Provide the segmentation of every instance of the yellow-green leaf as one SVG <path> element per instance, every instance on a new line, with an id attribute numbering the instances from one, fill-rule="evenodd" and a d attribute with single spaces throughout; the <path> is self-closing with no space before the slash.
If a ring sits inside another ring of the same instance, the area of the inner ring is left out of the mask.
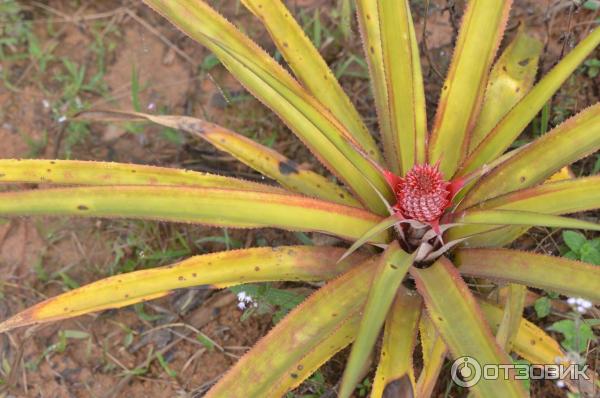
<path id="1" fill-rule="evenodd" d="M 446 178 L 452 177 L 458 166 L 467 153 L 470 135 L 475 126 L 480 110 L 488 78 L 489 71 L 504 31 L 512 0 L 494 0 L 490 1 L 472 1 L 468 2 L 450 68 L 443 86 L 429 144 L 429 163 L 440 162 L 440 169 Z"/>
<path id="2" fill-rule="evenodd" d="M 432 394 L 446 357 L 447 349 L 446 345 L 439 333 L 435 328 L 430 318 L 424 313 L 421 317 L 419 326 L 421 347 L 422 347 L 423 364 L 423 368 L 417 382 L 417 392 L 416 397 L 423 398 L 429 398 Z"/>
<path id="3" fill-rule="evenodd" d="M 494 225 L 515 225 L 540 226 L 562 228 L 576 228 L 600 231 L 600 224 L 577 219 L 534 212 L 526 211 L 504 210 L 470 210 L 465 212 L 454 220 L 456 223 Z"/>
<path id="4" fill-rule="evenodd" d="M 508 293 L 503 315 L 502 320 L 496 334 L 496 339 L 500 347 L 506 351 L 510 352 L 522 318 L 523 311 L 527 289 L 524 285 L 510 283 L 508 287 Z"/>
<path id="5" fill-rule="evenodd" d="M 220 288 L 245 283 L 287 280 L 317 281 L 331 279 L 359 263 L 365 257 L 355 256 L 336 264 L 342 249 L 326 247 L 284 246 L 275 248 L 257 248 L 214 253 L 193 257 L 169 266 L 138 271 L 117 275 L 97 281 L 46 300 L 0 323 L 0 332 L 27 325 L 74 317 L 80 315 L 112 308 L 118 308 L 164 296 L 176 289 L 202 285 Z"/>
<path id="6" fill-rule="evenodd" d="M 332 181 L 314 172 L 302 168 L 293 161 L 275 151 L 239 134 L 218 125 L 207 122 L 201 119 L 183 116 L 169 116 L 117 111 L 92 111 L 80 113 L 78 117 L 89 120 L 145 120 L 172 128 L 179 129 L 207 141 L 218 149 L 228 153 L 243 163 L 276 181 L 286 188 L 292 191 L 338 203 L 360 207 L 360 203 L 347 191 Z"/>
<path id="7" fill-rule="evenodd" d="M 425 269 L 411 268 L 411 274 L 415 279 L 417 287 L 424 300 L 431 319 L 444 339 L 455 359 L 464 356 L 468 356 L 475 359 L 479 364 L 512 364 L 511 359 L 497 344 L 473 296 L 453 265 L 447 259 L 442 257 L 430 267 Z M 492 398 L 526 397 L 526 394 L 520 382 L 511 378 L 507 380 L 499 379 L 493 380 L 483 378 L 471 388 L 479 397 Z"/>
<path id="8" fill-rule="evenodd" d="M 197 223 L 219 226 L 238 227 L 276 227 L 291 230 L 318 231 L 351 239 L 357 239 L 381 220 L 379 217 L 363 210 L 296 195 L 209 188 L 152 186 L 109 186 L 50 189 L 0 193 L 0 215 L 72 215 L 92 217 L 119 217 Z M 385 238 L 381 236 L 374 239 L 380 243 Z"/>
<path id="9" fill-rule="evenodd" d="M 344 340 L 338 340 L 334 349 L 326 348 L 317 362 L 314 356 L 319 355 L 318 349 L 325 347 L 322 343 L 337 330 L 344 327 L 345 322 L 357 322 L 360 318 L 360 312 L 365 302 L 377 262 L 369 261 L 358 266 L 325 285 L 292 311 L 231 368 L 207 394 L 206 398 L 257 397 L 279 397 L 288 390 L 300 384 L 310 373 L 304 372 L 305 366 L 315 369 L 316 363 L 328 360 L 327 355 L 333 355 L 335 349 L 341 348 L 353 335 Z M 304 358 L 310 358 L 310 364 L 305 364 Z M 285 347 L 285 355 L 282 355 L 282 347 Z"/>
<path id="10" fill-rule="evenodd" d="M 522 26 L 515 37 L 502 54 L 492 69 L 485 94 L 485 99 L 475 128 L 470 138 L 469 146 L 471 152 L 510 110 L 532 87 L 537 70 L 539 57 L 543 47 L 541 42 L 526 33 Z"/>
<path id="11" fill-rule="evenodd" d="M 541 329 L 525 319 L 521 319 L 518 330 L 513 342 L 513 350 L 532 364 L 551 364 L 556 363 L 557 358 L 561 358 L 566 356 L 559 344 Z M 477 301 L 493 332 L 496 332 L 501 322 L 503 316 L 503 312 L 501 308 L 495 305 L 482 300 Z"/>
<path id="12" fill-rule="evenodd" d="M 593 176 L 542 184 L 531 188 L 517 191 L 477 204 L 478 209 L 504 209 L 509 210 L 532 211 L 548 214 L 568 214 L 600 208 L 600 176 Z M 474 247 L 487 247 L 502 246 L 509 243 L 526 231 L 528 227 L 499 228 L 480 225 L 461 225 L 447 231 L 447 240 L 455 240 L 470 236 L 468 243 Z"/>
<path id="13" fill-rule="evenodd" d="M 0 182 L 12 182 L 75 185 L 149 185 L 188 186 L 245 190 L 283 193 L 284 191 L 276 187 L 228 177 L 182 169 L 168 168 L 143 165 L 106 162 L 66 160 L 9 159 L 0 159 Z"/>
<path id="14" fill-rule="evenodd" d="M 596 151 L 600 148 L 600 104 L 596 104 L 579 113 L 532 143 L 484 176 L 466 196 L 461 205 L 464 208 L 494 197 L 517 190 L 530 187 L 545 180 L 561 168 L 583 157 Z"/>
<path id="15" fill-rule="evenodd" d="M 392 138 L 384 141 L 394 142 L 392 150 L 397 153 L 392 157 L 400 160 L 400 174 L 402 175 L 412 168 L 415 163 L 424 163 L 426 158 L 425 147 L 427 129 L 425 99 L 418 45 L 408 1 L 404 0 L 377 0 L 379 21 L 381 33 L 381 44 L 387 96 L 388 108 L 385 110 L 390 116 Z M 396 165 L 392 169 L 397 170 Z"/>
<path id="16" fill-rule="evenodd" d="M 404 392 L 399 396 L 415 396 L 415 379 L 413 365 L 413 354 L 422 306 L 422 301 L 416 293 L 400 287 L 388 314 L 386 319 L 380 357 L 371 392 L 371 398 L 380 398 L 390 396 L 392 391 L 399 391 Z"/>
<path id="17" fill-rule="evenodd" d="M 353 345 L 343 376 L 338 394 L 339 398 L 349 398 L 359 381 L 360 374 L 375 344 L 378 335 L 398 289 L 408 269 L 413 263 L 414 255 L 409 255 L 401 249 L 395 240 L 386 250 L 380 259 L 371 285 L 356 339 Z"/>
<path id="18" fill-rule="evenodd" d="M 584 297 L 600 304 L 600 291 L 597 286 L 600 279 L 600 267 L 564 258 L 506 249 L 458 249 L 455 253 L 455 261 L 461 274 L 474 276 L 526 285 L 564 294 L 569 296 Z"/>
<path id="19" fill-rule="evenodd" d="M 396 174 L 400 174 L 401 162 L 399 154 L 396 150 L 395 137 L 392 127 L 391 120 L 391 115 L 389 112 L 389 104 L 387 80 L 383 57 L 382 36 L 379 11 L 378 6 L 378 2 L 370 0 L 356 0 L 358 19 L 363 44 L 363 48 L 369 68 L 371 84 L 374 96 L 375 104 L 379 122 L 379 129 L 381 133 L 381 137 L 388 168 Z"/>
<path id="20" fill-rule="evenodd" d="M 371 184 L 390 199 L 392 194 L 383 177 L 374 164 L 356 150 L 359 145 L 345 128 L 332 116 L 330 112 L 303 88 L 276 62 L 254 43 L 203 1 L 199 0 L 182 0 L 178 1 L 158 0 L 144 0 L 148 4 L 193 38 L 209 48 L 244 86 L 250 90 L 256 97 L 276 112 L 294 133 L 308 146 L 318 159 L 346 183 L 368 208 L 385 215 L 385 208 Z"/>
<path id="21" fill-rule="evenodd" d="M 337 119 L 348 129 L 364 150 L 372 155 L 377 162 L 381 161 L 379 150 L 372 136 L 362 121 L 361 117 L 320 54 L 281 0 L 242 0 L 243 4 L 254 14 L 258 17 L 267 29 L 271 37 L 297 77 L 316 99 L 326 106 Z"/>
<path id="22" fill-rule="evenodd" d="M 502 154 L 521 133 L 562 84 L 600 43 L 600 28 L 597 28 L 581 42 L 562 60 L 536 85 L 532 88 L 530 92 L 515 105 L 511 110 L 498 124 L 493 130 L 468 157 L 459 171 L 459 175 L 465 175 L 492 161 Z"/>

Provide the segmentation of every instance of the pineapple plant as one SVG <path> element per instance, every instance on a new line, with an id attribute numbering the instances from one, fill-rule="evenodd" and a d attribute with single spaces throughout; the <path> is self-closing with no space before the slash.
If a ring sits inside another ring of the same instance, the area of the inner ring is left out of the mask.
<path id="1" fill-rule="evenodd" d="M 600 104 L 592 105 L 524 147 L 508 148 L 600 41 L 600 29 L 595 29 L 534 85 L 540 43 L 521 30 L 500 56 L 496 56 L 511 9 L 511 0 L 473 0 L 468 3 L 432 124 L 428 126 L 418 42 L 407 0 L 355 0 L 378 120 L 378 134 L 371 133 L 321 56 L 281 0 L 245 0 L 241 1 L 264 25 L 293 73 L 287 70 L 203 0 L 143 0 L 144 2 L 193 39 L 210 49 L 245 88 L 280 117 L 337 180 L 300 167 L 292 160 L 229 129 L 196 118 L 99 109 L 78 116 L 89 120 L 148 121 L 187 132 L 206 141 L 277 182 L 277 186 L 184 170 L 126 164 L 61 160 L 0 159 L 0 181 L 54 184 L 62 186 L 0 193 L 0 216 L 30 216 L 47 215 L 147 219 L 241 228 L 272 227 L 295 231 L 317 231 L 347 240 L 349 247 L 291 246 L 237 250 L 196 256 L 170 266 L 116 275 L 49 298 L 1 322 L 0 332 L 160 298 L 177 289 L 200 285 L 223 288 L 246 283 L 277 281 L 326 281 L 324 285 L 292 311 L 232 367 L 208 393 L 208 397 L 279 397 L 296 387 L 342 348 L 352 346 L 339 389 L 339 397 L 351 397 L 383 329 L 378 362 L 371 397 L 430 397 L 446 357 L 471 357 L 481 364 L 511 365 L 513 353 L 535 364 L 567 363 L 567 355 L 556 341 L 522 316 L 528 286 L 600 302 L 600 268 L 579 261 L 503 248 L 534 226 L 600 231 L 600 224 L 563 215 L 600 208 L 600 178 L 596 176 L 548 180 L 561 169 L 600 148 Z M 470 388 L 479 397 L 524 397 L 528 393 L 514 375 L 505 379 L 481 380 Z M 467 284 L 471 279 L 493 281 L 503 288 L 506 298 L 500 306 Z M 572 391 L 593 394 L 598 382 L 590 371 L 590 383 L 564 380 Z M 412 360 L 419 340 L 424 362 L 418 376 Z"/>

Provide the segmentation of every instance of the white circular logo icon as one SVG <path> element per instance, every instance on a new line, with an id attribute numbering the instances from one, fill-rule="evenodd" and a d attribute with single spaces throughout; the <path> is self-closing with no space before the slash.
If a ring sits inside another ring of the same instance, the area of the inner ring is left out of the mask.
<path id="1" fill-rule="evenodd" d="M 482 373 L 482 369 L 479 363 L 474 358 L 465 356 L 456 359 L 453 363 L 451 370 L 451 377 L 454 383 L 462 387 L 473 387 L 481 379 Z"/>

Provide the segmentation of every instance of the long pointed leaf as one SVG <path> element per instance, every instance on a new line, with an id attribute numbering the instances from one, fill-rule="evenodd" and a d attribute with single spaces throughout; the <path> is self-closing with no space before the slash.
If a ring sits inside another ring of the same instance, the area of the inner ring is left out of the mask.
<path id="1" fill-rule="evenodd" d="M 469 224 L 504 225 L 516 225 L 539 226 L 563 228 L 576 228 L 600 231 L 600 224 L 571 218 L 546 214 L 525 211 L 503 210 L 472 210 L 464 213 L 454 221 Z"/>
<path id="2" fill-rule="evenodd" d="M 600 304 L 600 291 L 597 286 L 600 279 L 600 267 L 564 258 L 505 249 L 458 249 L 455 253 L 455 261 L 461 274 L 522 284 L 577 297 L 584 297 Z"/>
<path id="3" fill-rule="evenodd" d="M 508 287 L 508 294 L 502 319 L 496 335 L 496 339 L 500 347 L 507 352 L 510 352 L 515 337 L 518 331 L 522 317 L 526 294 L 527 290 L 526 286 L 511 283 Z"/>
<path id="4" fill-rule="evenodd" d="M 203 1 L 193 0 L 170 1 L 166 0 L 144 0 L 148 4 L 193 38 L 209 48 L 221 61 L 255 96 L 278 114 L 291 130 L 295 132 L 319 159 L 348 185 L 368 207 L 384 214 L 385 208 L 365 178 L 375 185 L 380 191 L 391 197 L 391 192 L 383 177 L 376 168 L 355 149 L 354 140 L 345 128 L 317 101 L 305 90 L 279 65 L 261 49 Z"/>
<path id="5" fill-rule="evenodd" d="M 425 163 L 425 146 L 427 130 L 425 99 L 418 45 L 408 1 L 404 0 L 383 0 L 377 2 L 379 21 L 381 32 L 381 43 L 386 83 L 388 103 L 387 111 L 390 115 L 393 149 L 397 153 L 393 158 L 401 159 L 400 175 L 405 174 L 416 163 Z"/>
<path id="6" fill-rule="evenodd" d="M 492 69 L 485 94 L 485 99 L 475 128 L 472 133 L 469 144 L 471 152 L 510 110 L 532 87 L 537 70 L 539 57 L 543 47 L 541 42 L 526 33 L 524 28 L 520 28 L 518 33 L 502 54 Z"/>
<path id="7" fill-rule="evenodd" d="M 373 156 L 377 161 L 382 161 L 379 151 L 373 138 L 362 121 L 361 117 L 342 88 L 334 75 L 324 60 L 281 0 L 242 0 L 243 4 L 253 12 L 264 24 L 278 48 L 298 78 L 311 94 L 329 109 L 332 113 L 351 133 L 365 151 Z"/>
<path id="8" fill-rule="evenodd" d="M 284 191 L 276 187 L 228 177 L 182 169 L 167 168 L 143 165 L 105 162 L 65 160 L 9 159 L 0 159 L 0 182 L 12 182 L 75 185 L 157 185 L 206 187 L 283 193 Z"/>
<path id="9" fill-rule="evenodd" d="M 422 301 L 416 293 L 400 288 L 387 316 L 385 326 L 379 363 L 371 391 L 371 398 L 381 398 L 391 396 L 416 397 L 414 383 L 413 354 L 422 306 Z"/>
<path id="10" fill-rule="evenodd" d="M 0 332 L 23 326 L 73 317 L 92 312 L 121 307 L 164 296 L 176 289 L 202 285 L 220 288 L 245 283 L 286 280 L 299 280 L 310 281 L 331 279 L 359 263 L 364 257 L 356 256 L 342 263 L 335 264 L 342 249 L 323 247 L 284 246 L 275 248 L 256 248 L 215 253 L 192 257 L 181 262 L 169 266 L 126 273 L 103 279 L 46 300 L 0 323 Z"/>
<path id="11" fill-rule="evenodd" d="M 556 358 L 565 357 L 565 354 L 558 343 L 540 328 L 525 319 L 521 319 L 518 330 L 513 341 L 513 350 L 521 356 L 533 364 L 551 364 L 556 363 Z M 503 316 L 503 311 L 501 307 L 483 300 L 478 300 L 478 304 L 493 332 L 497 332 Z"/>
<path id="12" fill-rule="evenodd" d="M 427 269 L 412 268 L 411 273 L 415 279 L 419 291 L 423 297 L 431 319 L 442 336 L 455 358 L 466 356 L 473 357 L 479 364 L 512 364 L 511 359 L 497 344 L 473 296 L 453 265 L 446 258 L 441 258 Z M 473 386 L 472 390 L 479 396 L 487 398 L 496 397 L 502 398 L 527 396 L 519 381 L 510 378 L 506 380 L 489 380 L 483 379 Z"/>
<path id="13" fill-rule="evenodd" d="M 376 262 L 366 262 L 325 285 L 292 311 L 280 322 L 244 356 L 227 373 L 207 394 L 207 398 L 251 397 L 269 397 L 282 396 L 273 392 L 280 392 L 294 387 L 310 374 L 302 373 L 305 367 L 304 358 L 319 348 L 319 345 L 346 322 L 354 322 L 353 317 L 360 319 L 360 311 L 366 299 Z M 286 348 L 286 355 L 281 355 L 282 346 Z M 339 343 L 335 348 L 341 348 Z M 335 352 L 327 351 L 331 355 Z"/>
<path id="14" fill-rule="evenodd" d="M 528 189 L 516 191 L 478 204 L 476 208 L 481 209 L 497 209 L 531 211 L 547 214 L 568 214 L 600 208 L 600 176 L 594 176 L 543 184 Z M 509 243 L 526 231 L 528 227 L 514 228 L 501 228 L 478 225 L 460 225 L 447 232 L 447 240 L 454 240 L 470 236 L 468 243 L 474 247 L 499 247 Z"/>
<path id="15" fill-rule="evenodd" d="M 333 182 L 322 176 L 309 170 L 302 169 L 293 161 L 275 151 L 239 134 L 215 124 L 209 123 L 201 119 L 183 116 L 168 116 L 147 114 L 135 112 L 114 111 L 91 111 L 79 113 L 78 118 L 90 120 L 116 121 L 131 120 L 145 120 L 165 126 L 181 130 L 207 141 L 218 149 L 228 153 L 245 164 L 266 176 L 275 180 L 285 187 L 295 192 L 343 204 L 354 206 L 360 206 L 359 202 L 348 192 Z"/>
<path id="16" fill-rule="evenodd" d="M 420 398 L 429 398 L 432 394 L 446 357 L 447 352 L 447 348 L 445 343 L 429 317 L 423 313 L 419 326 L 423 360 L 423 368 L 417 382 L 417 392 L 416 396 Z"/>
<path id="17" fill-rule="evenodd" d="M 92 217 L 121 217 L 183 222 L 192 222 L 218 226 L 241 227 L 265 227 L 269 226 L 292 230 L 318 231 L 353 239 L 359 238 L 370 228 L 380 221 L 379 217 L 360 209 L 290 194 L 269 193 L 209 188 L 124 186 L 114 187 L 104 187 L 65 188 L 14 192 L 0 193 L 0 215 L 72 215 Z M 378 242 L 384 237 L 377 237 Z"/>
<path id="18" fill-rule="evenodd" d="M 396 150 L 395 135 L 392 128 L 391 115 L 389 111 L 389 104 L 387 80 L 383 57 L 382 36 L 379 11 L 377 2 L 370 0 L 357 0 L 356 2 L 359 26 L 363 43 L 363 48 L 369 68 L 371 82 L 379 124 L 385 157 L 388 169 L 400 175 L 401 162 L 399 154 Z"/>
<path id="19" fill-rule="evenodd" d="M 386 250 L 380 259 L 371 285 L 357 336 L 352 348 L 344 373 L 338 395 L 341 398 L 349 398 L 359 380 L 361 372 L 375 344 L 378 335 L 398 289 L 408 269 L 412 264 L 414 256 L 404 252 L 395 241 Z"/>
<path id="20" fill-rule="evenodd" d="M 473 205 L 490 198 L 521 189 L 530 187 L 545 180 L 564 166 L 598 150 L 600 146 L 600 104 L 596 104 L 579 113 L 537 140 L 484 176 L 478 183 L 467 195 L 460 206 L 465 207 Z"/>
<path id="21" fill-rule="evenodd" d="M 399 222 L 397 215 L 391 215 L 373 227 L 369 230 L 361 237 L 354 242 L 347 250 L 341 258 L 343 259 L 350 255 L 360 248 L 361 246 L 370 241 L 373 237 L 378 235 L 390 228 Z"/>
<path id="22" fill-rule="evenodd" d="M 519 135 L 565 81 L 575 70 L 579 65 L 600 43 L 600 28 L 596 28 L 592 33 L 581 42 L 542 79 L 501 121 L 471 154 L 461 168 L 459 175 L 465 175 L 490 162 L 502 154 Z"/>
<path id="23" fill-rule="evenodd" d="M 440 169 L 447 178 L 451 178 L 469 148 L 469 137 L 475 125 L 482 103 L 490 68 L 504 31 L 512 0 L 495 0 L 493 1 L 470 1 L 467 6 L 451 64 L 446 80 L 442 89 L 429 146 L 429 163 L 440 162 Z"/>

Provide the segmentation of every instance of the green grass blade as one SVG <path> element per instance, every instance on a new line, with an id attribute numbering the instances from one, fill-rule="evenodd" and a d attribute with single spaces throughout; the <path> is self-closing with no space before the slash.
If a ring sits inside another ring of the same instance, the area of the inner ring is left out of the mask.
<path id="1" fill-rule="evenodd" d="M 246 283 L 286 280 L 320 281 L 333 278 L 358 264 L 364 257 L 356 256 L 336 264 L 342 249 L 323 247 L 284 246 L 276 248 L 257 248 L 214 253 L 193 257 L 169 266 L 115 275 L 70 291 L 44 301 L 0 323 L 0 332 L 23 326 L 69 318 L 93 312 L 126 306 L 167 295 L 176 289 L 205 285 L 215 288 L 221 288 Z"/>
<path id="2" fill-rule="evenodd" d="M 473 357 L 479 364 L 512 364 L 511 358 L 498 346 L 473 296 L 453 265 L 446 258 L 441 258 L 427 269 L 411 268 L 411 274 L 415 279 L 419 291 L 423 297 L 431 319 L 444 339 L 454 358 L 465 356 Z M 488 398 L 498 397 L 498 398 L 521 397 L 527 396 L 520 381 L 510 378 L 506 380 L 501 379 L 489 380 L 483 378 L 470 389 L 478 396 Z"/>
<path id="3" fill-rule="evenodd" d="M 459 270 L 462 274 L 522 284 L 564 294 L 570 296 L 583 297 L 600 304 L 600 292 L 598 288 L 598 281 L 600 281 L 600 267 L 564 258 L 505 249 L 458 249 L 456 253 L 455 260 Z"/>
<path id="4" fill-rule="evenodd" d="M 343 376 L 338 396 L 342 398 L 349 398 L 359 380 L 360 374 L 374 346 L 375 342 L 399 287 L 408 269 L 412 264 L 414 256 L 406 253 L 394 241 L 386 250 L 380 259 L 371 285 L 357 336 L 352 348 Z"/>

